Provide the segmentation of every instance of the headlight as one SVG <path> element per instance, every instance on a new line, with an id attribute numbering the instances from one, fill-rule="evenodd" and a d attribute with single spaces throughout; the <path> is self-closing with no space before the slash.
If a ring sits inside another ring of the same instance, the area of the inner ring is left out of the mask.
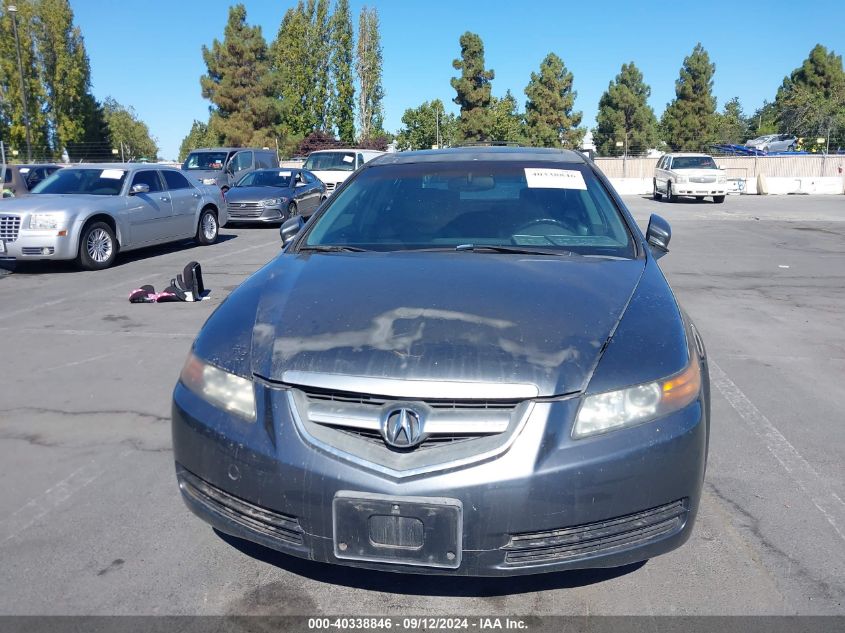
<path id="1" fill-rule="evenodd" d="M 58 229 L 63 222 L 64 218 L 63 214 L 49 213 L 37 213 L 30 216 L 29 228 L 35 230 L 49 230 Z"/>
<path id="2" fill-rule="evenodd" d="M 288 200 L 283 197 L 277 198 L 267 199 L 262 202 L 263 206 L 268 207 L 280 206 Z"/>
<path id="3" fill-rule="evenodd" d="M 587 396 L 580 407 L 572 433 L 573 438 L 577 439 L 610 431 L 619 428 L 632 426 L 658 418 L 680 409 L 692 402 L 698 397 L 701 384 L 700 366 L 697 358 L 693 358 L 689 366 L 681 372 L 667 379 L 638 385 L 619 390 Z"/>
<path id="4" fill-rule="evenodd" d="M 180 380 L 186 387 L 212 404 L 230 412 L 234 413 L 251 422 L 255 421 L 256 417 L 254 386 L 251 380 L 232 374 L 204 362 L 191 353 L 188 357 L 180 375 Z"/>
<path id="5" fill-rule="evenodd" d="M 726 183 L 726 175 L 719 175 L 718 178 L 718 182 L 721 183 Z"/>
<path id="6" fill-rule="evenodd" d="M 687 182 L 688 178 L 686 176 L 682 175 L 676 175 L 675 179 L 677 183 L 683 183 Z"/>

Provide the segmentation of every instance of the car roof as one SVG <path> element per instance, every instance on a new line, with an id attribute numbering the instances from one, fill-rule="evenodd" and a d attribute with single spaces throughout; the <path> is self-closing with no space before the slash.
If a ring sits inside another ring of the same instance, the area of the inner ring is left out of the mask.
<path id="1" fill-rule="evenodd" d="M 381 154 L 387 153 L 380 150 L 346 147 L 338 147 L 336 148 L 330 148 L 319 150 L 315 150 L 309 153 L 309 155 L 317 153 L 342 152 L 372 153 Z"/>
<path id="2" fill-rule="evenodd" d="M 564 163 L 580 163 L 587 164 L 587 160 L 581 153 L 566 149 L 498 146 L 479 146 L 475 147 L 447 148 L 434 150 L 422 150 L 387 153 L 378 160 L 378 165 L 393 164 L 405 164 L 421 162 L 457 162 L 474 160 L 493 161 L 541 161 Z"/>
<path id="3" fill-rule="evenodd" d="M 700 153 L 670 153 L 665 156 L 680 157 L 706 157 L 711 158 L 710 154 Z"/>

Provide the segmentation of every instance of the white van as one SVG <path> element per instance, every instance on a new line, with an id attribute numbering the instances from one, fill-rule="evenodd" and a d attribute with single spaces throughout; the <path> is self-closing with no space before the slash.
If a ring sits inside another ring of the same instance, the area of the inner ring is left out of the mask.
<path id="1" fill-rule="evenodd" d="M 332 149 L 314 151 L 307 158 L 302 168 L 311 172 L 319 178 L 326 186 L 326 193 L 330 195 L 357 169 L 365 163 L 384 154 L 382 151 L 361 149 Z"/>

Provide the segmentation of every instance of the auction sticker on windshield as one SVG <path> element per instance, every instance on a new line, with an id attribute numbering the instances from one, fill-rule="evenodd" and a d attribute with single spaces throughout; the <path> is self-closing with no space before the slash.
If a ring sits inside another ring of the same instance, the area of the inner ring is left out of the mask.
<path id="1" fill-rule="evenodd" d="M 124 170 L 107 169 L 102 171 L 100 177 L 104 179 L 118 179 L 122 178 L 124 174 Z"/>
<path id="2" fill-rule="evenodd" d="M 587 188 L 584 178 L 580 171 L 574 170 L 540 168 L 525 168 L 525 172 L 528 188 L 535 188 L 568 189 L 586 190 Z"/>

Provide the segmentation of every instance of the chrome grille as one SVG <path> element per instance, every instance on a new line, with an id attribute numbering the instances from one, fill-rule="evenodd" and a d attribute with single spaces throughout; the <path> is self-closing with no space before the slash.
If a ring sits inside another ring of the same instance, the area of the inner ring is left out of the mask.
<path id="1" fill-rule="evenodd" d="M 695 183 L 716 183 L 716 176 L 705 176 L 703 177 L 690 177 L 689 181 Z"/>
<path id="2" fill-rule="evenodd" d="M 326 191 L 327 195 L 333 193 L 336 187 L 336 183 L 325 183 Z"/>
<path id="3" fill-rule="evenodd" d="M 17 240 L 19 233 L 21 221 L 20 216 L 8 215 L 0 215 L 0 240 L 7 242 L 13 242 Z"/>
<path id="4" fill-rule="evenodd" d="M 260 217 L 263 212 L 263 205 L 259 202 L 227 202 L 228 215 L 232 217 Z"/>
<path id="5" fill-rule="evenodd" d="M 409 402 L 426 412 L 425 432 L 426 438 L 418 447 L 429 448 L 439 445 L 464 441 L 501 433 L 508 429 L 514 409 L 520 404 L 521 400 L 494 400 L 414 399 Z M 306 405 L 304 413 L 310 422 L 334 429 L 385 446 L 381 433 L 381 422 L 383 414 L 390 408 L 409 401 L 375 395 L 317 389 L 309 387 L 297 387 L 303 394 Z"/>

